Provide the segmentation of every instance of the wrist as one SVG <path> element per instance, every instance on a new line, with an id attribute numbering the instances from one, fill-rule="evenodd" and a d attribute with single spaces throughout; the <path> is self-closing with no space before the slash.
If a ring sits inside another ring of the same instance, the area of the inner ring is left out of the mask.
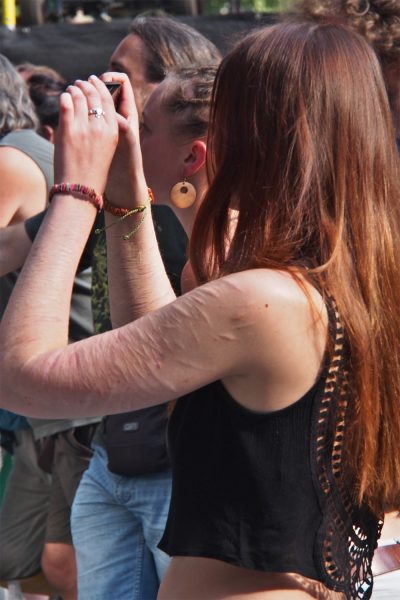
<path id="1" fill-rule="evenodd" d="M 126 206 L 117 205 L 110 201 L 108 197 L 104 195 L 103 205 L 104 211 L 113 215 L 113 216 L 125 218 L 125 216 L 129 216 L 129 213 L 143 212 L 147 207 L 148 209 L 153 202 L 154 204 L 154 195 L 151 188 L 146 187 L 146 189 L 140 190 L 140 194 L 135 194 L 136 198 L 140 197 L 141 199 L 140 205 L 135 202 L 133 208 L 129 202 Z"/>
<path id="2" fill-rule="evenodd" d="M 146 204 L 148 200 L 148 187 L 144 176 L 133 175 L 129 175 L 125 185 L 121 185 L 121 179 L 117 184 L 107 185 L 105 194 L 109 202 L 116 207 L 130 209 Z"/>
<path id="3" fill-rule="evenodd" d="M 151 204 L 154 200 L 153 192 L 150 188 L 146 188 L 146 198 L 142 204 L 138 205 L 133 208 L 129 207 L 124 207 L 113 205 L 105 195 L 103 205 L 105 213 L 109 215 L 106 219 L 106 224 L 105 228 L 94 231 L 98 234 L 115 225 L 120 225 L 119 230 L 125 229 L 125 233 L 121 236 L 123 240 L 127 241 L 139 230 L 146 218 L 146 213 L 150 211 Z M 128 224 L 125 222 L 129 222 L 129 231 L 126 231 Z M 136 218 L 136 223 L 132 223 L 134 218 Z M 125 227 L 121 227 L 122 223 L 124 223 Z M 110 220 L 110 215 L 114 219 Z"/>

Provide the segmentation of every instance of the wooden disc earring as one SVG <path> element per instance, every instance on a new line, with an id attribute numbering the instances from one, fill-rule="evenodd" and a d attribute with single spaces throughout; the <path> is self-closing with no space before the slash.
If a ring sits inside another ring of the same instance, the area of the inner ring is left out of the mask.
<path id="1" fill-rule="evenodd" d="M 184 178 L 183 181 L 176 184 L 171 188 L 170 195 L 170 199 L 171 203 L 177 208 L 185 209 L 191 207 L 195 202 L 197 193 L 195 187 Z"/>

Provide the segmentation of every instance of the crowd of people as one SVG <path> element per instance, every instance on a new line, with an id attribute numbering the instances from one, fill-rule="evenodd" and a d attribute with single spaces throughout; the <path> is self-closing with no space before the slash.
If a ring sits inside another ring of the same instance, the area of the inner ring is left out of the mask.
<path id="1" fill-rule="evenodd" d="M 0 510 L 0 581 L 20 581 L 42 570 L 57 597 L 66 600 L 176 600 L 259 599 L 390 600 L 400 588 L 400 413 L 400 283 L 398 260 L 400 245 L 399 147 L 400 124 L 400 8 L 389 0 L 298 0 L 278 24 L 253 31 L 236 43 L 224 58 L 210 41 L 189 26 L 165 17 L 137 17 L 109 60 L 109 72 L 67 85 L 60 74 L 44 66 L 12 65 L 0 54 L 0 278 L 2 300 L 0 334 L 0 444 L 14 457 Z M 118 84 L 113 97 L 103 82 Z"/>

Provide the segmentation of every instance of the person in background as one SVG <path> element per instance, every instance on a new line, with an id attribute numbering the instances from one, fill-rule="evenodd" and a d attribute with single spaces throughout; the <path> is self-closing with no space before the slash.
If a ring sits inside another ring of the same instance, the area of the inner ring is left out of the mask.
<path id="1" fill-rule="evenodd" d="M 193 28 L 169 18 L 140 16 L 133 20 L 130 30 L 112 54 L 109 63 L 110 70 L 127 73 L 135 92 L 135 99 L 140 113 L 145 100 L 171 69 L 197 65 L 217 64 L 221 57 L 220 51 L 210 41 Z M 32 220 L 29 235 L 23 223 L 4 229 L 0 229 L 0 273 L 7 273 L 21 267 L 29 252 L 32 242 L 30 235 L 34 236 L 38 230 L 44 216 L 44 213 Z M 21 75 L 25 78 L 31 75 L 33 70 L 37 73 L 47 75 L 54 78 L 57 73 L 47 67 L 24 63 L 19 66 Z M 103 318 L 99 313 L 99 319 L 96 319 L 95 328 L 99 332 L 101 328 L 100 321 L 104 320 L 105 326 L 109 326 L 109 317 Z M 168 227 L 167 222 L 177 222 L 168 216 L 165 224 L 166 238 L 171 236 L 167 233 Z M 170 212 L 163 207 L 157 207 L 158 214 L 166 215 Z M 179 253 L 184 243 L 184 237 L 180 232 Z M 175 267 L 175 280 L 180 280 L 177 271 L 180 260 Z M 95 311 L 102 310 L 95 307 Z M 98 252 L 104 255 L 104 251 Z"/>
<path id="2" fill-rule="evenodd" d="M 57 79 L 41 73 L 32 73 L 26 80 L 28 87 L 30 96 L 32 101 L 35 106 L 36 112 L 39 118 L 39 124 L 38 133 L 43 137 L 54 144 L 54 136 L 58 126 L 59 110 L 59 96 L 65 89 L 67 82 L 61 79 Z"/>
<path id="3" fill-rule="evenodd" d="M 0 54 L 0 211 L 0 227 L 20 222 L 44 209 L 47 203 L 48 185 L 52 178 L 52 169 L 53 147 L 37 135 L 38 120 L 25 84 L 7 58 Z M 29 154 L 35 155 L 34 160 Z"/>
<path id="4" fill-rule="evenodd" d="M 89 445 L 94 428 L 99 419 L 91 417 L 87 419 L 63 420 L 29 419 L 26 427 L 13 431 L 10 448 L 14 455 L 13 467 L 8 479 L 0 514 L 0 579 L 13 581 L 30 577 L 42 569 L 51 585 L 67 600 L 76 598 L 76 576 L 75 559 L 71 541 L 70 520 L 70 509 L 75 491 L 82 473 L 87 466 L 91 456 Z M 47 203 L 47 193 L 53 182 L 53 139 L 57 121 L 60 95 L 65 86 L 58 85 L 62 78 L 46 76 L 46 85 L 39 87 L 36 79 L 33 101 L 29 99 L 28 88 L 12 65 L 0 56 L 2 69 L 0 78 L 6 90 L 2 95 L 3 107 L 3 131 L 14 126 L 14 130 L 0 139 L 0 152 L 6 153 L 0 168 L 10 185 L 10 197 L 21 209 L 14 216 L 11 222 L 17 222 L 25 213 L 22 207 L 35 197 L 35 185 L 42 194 L 42 207 Z M 93 333 L 90 299 L 91 274 L 89 263 L 74 280 L 70 312 L 69 341 L 82 340 Z M 1 280 L 2 312 L 19 274 L 3 270 Z M 4 188 L 0 207 L 5 207 L 10 200 Z M 30 177 L 31 171 L 38 174 L 37 180 Z M 23 128 L 33 123 L 35 129 Z M 36 104 L 40 106 L 39 115 L 35 110 Z M 1 230 L 6 232 L 17 223 Z M 34 76 L 43 82 L 42 74 Z M 40 130 L 46 139 L 37 134 Z M 43 178 L 43 186 L 38 184 Z"/>
<path id="5" fill-rule="evenodd" d="M 207 140 L 209 188 L 200 206 L 192 182 L 199 166 L 200 146 L 189 154 L 183 174 L 178 168 L 169 201 L 191 234 L 190 267 L 198 286 L 176 299 L 162 262 L 149 209 L 150 200 L 139 141 L 139 123 L 128 78 L 118 73 L 104 75 L 123 85 L 117 114 L 105 85 L 96 76 L 75 85 L 62 97 L 54 198 L 0 329 L 1 404 L 31 415 L 63 416 L 143 409 L 179 398 L 169 421 L 169 441 L 174 478 L 169 518 L 159 547 L 174 557 L 159 590 L 159 599 L 278 598 L 370 598 L 372 587 L 371 563 L 384 507 L 400 509 L 399 411 L 400 373 L 399 200 L 399 166 L 392 121 L 380 67 L 372 50 L 361 37 L 336 23 L 289 23 L 263 29 L 245 38 L 224 58 L 217 73 Z M 69 286 L 101 202 L 106 208 L 108 271 L 113 331 L 67 346 L 66 341 L 67 301 L 64 290 Z M 147 132 L 146 152 L 155 152 L 166 175 L 173 161 L 164 135 L 169 129 L 163 101 L 169 90 L 161 85 L 155 111 L 145 121 Z M 50 276 L 55 282 L 51 295 L 41 300 Z M 174 140 L 185 156 L 185 131 Z M 84 180 L 91 192 L 65 185 Z M 181 211 L 197 208 L 194 225 Z M 52 319 L 53 328 L 38 327 L 42 318 Z M 154 134 L 154 118 L 164 123 Z M 18 309 L 25 306 L 23 324 Z"/>
<path id="6" fill-rule="evenodd" d="M 38 75 L 42 75 L 56 81 L 64 82 L 64 78 L 59 72 L 52 68 L 46 65 L 39 65 L 28 62 L 24 62 L 19 64 L 15 67 L 18 72 L 24 81 L 28 80 L 32 74 Z"/>
<path id="7" fill-rule="evenodd" d="M 36 127 L 36 133 L 49 142 L 53 143 L 56 129 L 58 124 L 59 108 L 59 95 L 64 91 L 66 83 L 62 76 L 55 70 L 44 65 L 35 65 L 31 63 L 22 63 L 15 68 L 28 86 L 28 91 L 35 109 Z M 26 224 L 24 220 L 5 227 L 0 227 L 0 278 L 8 274 L 7 278 L 15 284 L 15 277 L 11 273 L 22 267 L 31 247 L 32 242 L 30 235 L 35 236 L 44 215 L 44 210 L 33 217 L 33 221 Z M 48 157 L 45 166 L 50 180 L 51 176 L 54 147 L 46 142 L 43 146 Z M 3 282 L 2 297 L 5 302 L 9 295 L 5 291 Z M 86 268 L 91 265 L 91 258 L 87 256 L 84 262 Z"/>
<path id="8" fill-rule="evenodd" d="M 155 454 L 166 458 L 166 439 L 167 407 L 163 404 L 160 411 L 147 410 L 148 423 L 146 436 L 125 449 L 123 445 L 127 435 L 122 428 L 135 426 L 144 427 L 143 414 L 133 412 L 122 416 L 123 420 L 116 421 L 112 416 L 106 418 L 94 441 L 94 457 L 80 484 L 72 510 L 72 531 L 77 552 L 79 597 L 83 600 L 91 595 L 101 600 L 106 600 L 113 596 L 135 600 L 151 600 L 156 598 L 159 585 L 169 563 L 168 556 L 156 547 L 164 530 L 170 501 L 171 475 L 169 463 L 164 460 L 158 466 L 149 464 L 149 458 Z M 134 90 L 137 113 L 142 114 L 144 103 L 171 69 L 200 65 L 217 65 L 221 55 L 213 44 L 192 28 L 168 18 L 141 17 L 133 21 L 130 32 L 117 47 L 110 59 L 110 68 L 127 74 Z M 153 206 L 153 212 L 158 242 L 169 278 L 176 291 L 180 292 L 180 275 L 186 259 L 187 236 L 169 206 Z M 102 333 L 112 328 L 109 313 L 105 237 L 100 236 L 94 250 L 93 277 L 93 310 L 96 333 Z M 127 460 L 127 469 L 115 472 L 107 441 L 113 422 L 117 432 L 116 449 L 120 457 L 127 449 L 132 459 Z M 105 527 L 109 529 L 107 537 L 102 534 Z M 154 156 L 154 169 L 160 166 Z"/>

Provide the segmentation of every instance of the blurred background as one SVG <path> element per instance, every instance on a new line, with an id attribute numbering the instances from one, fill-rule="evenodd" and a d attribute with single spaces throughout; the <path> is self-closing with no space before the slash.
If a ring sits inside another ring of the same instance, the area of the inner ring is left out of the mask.
<path id="1" fill-rule="evenodd" d="M 87 22 L 93 19 L 109 20 L 115 18 L 130 16 L 146 11 L 158 11 L 173 15 L 207 16 L 214 15 L 237 15 L 250 12 L 256 14 L 275 13 L 287 6 L 289 0 L 1 0 L 0 15 L 3 25 L 7 27 L 9 18 L 7 13 L 12 12 L 12 4 L 16 3 L 16 25 L 24 27 L 51 22 L 75 19 L 77 24 Z"/>
<path id="2" fill-rule="evenodd" d="M 99 74 L 107 70 L 108 60 L 116 46 L 128 32 L 131 20 L 138 14 L 169 15 L 190 25 L 207 37 L 225 54 L 236 41 L 251 29 L 275 21 L 279 11 L 288 7 L 290 0 L 0 0 L 2 24 L 0 28 L 0 51 L 14 64 L 29 62 L 54 68 L 69 82 L 79 78 L 87 78 L 91 73 Z"/>

